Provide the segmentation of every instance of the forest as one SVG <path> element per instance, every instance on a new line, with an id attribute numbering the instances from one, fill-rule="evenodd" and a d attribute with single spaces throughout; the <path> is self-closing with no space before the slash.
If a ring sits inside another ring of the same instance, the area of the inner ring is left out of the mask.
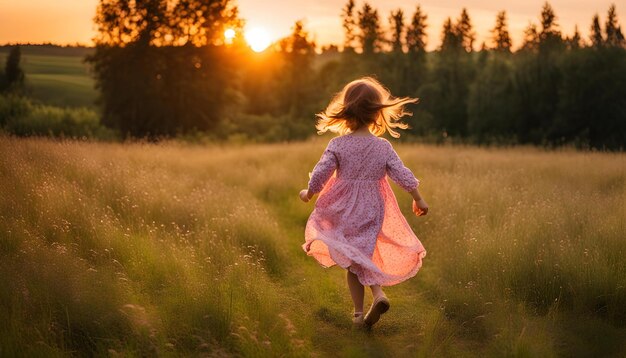
<path id="1" fill-rule="evenodd" d="M 244 23 L 234 2 L 186 0 L 169 7 L 167 0 L 136 1 L 101 0 L 94 20 L 98 29 L 95 51 L 84 58 L 96 81 L 101 123 L 121 137 L 158 138 L 176 136 L 202 135 L 215 140 L 234 138 L 255 141 L 295 141 L 314 135 L 315 114 L 323 110 L 330 99 L 346 83 L 360 76 L 375 76 L 397 96 L 418 97 L 420 101 L 409 109 L 415 114 L 405 121 L 410 125 L 401 140 L 442 143 L 447 141 L 480 144 L 532 144 L 544 146 L 572 145 L 579 148 L 623 149 L 626 138 L 626 45 L 615 5 L 610 6 L 603 20 L 598 14 L 590 16 L 590 37 L 582 38 L 577 27 L 572 35 L 561 31 L 555 10 L 547 1 L 540 10 L 538 19 L 525 29 L 523 43 L 513 45 L 505 9 L 497 13 L 488 41 L 478 44 L 469 10 L 462 8 L 457 18 L 449 17 L 444 23 L 439 39 L 427 38 L 428 14 L 418 5 L 409 11 L 398 9 L 385 16 L 367 2 L 359 3 L 349 0 L 337 13 L 343 25 L 343 44 L 320 46 L 313 41 L 304 21 L 296 21 L 290 35 L 276 42 L 262 53 L 254 53 L 241 36 Z M 8 60 L 3 88 L 15 88 L 6 82 L 16 82 Z M 225 29 L 235 29 L 237 36 L 229 42 L 223 36 Z M 436 50 L 428 52 L 427 44 L 439 40 Z"/>

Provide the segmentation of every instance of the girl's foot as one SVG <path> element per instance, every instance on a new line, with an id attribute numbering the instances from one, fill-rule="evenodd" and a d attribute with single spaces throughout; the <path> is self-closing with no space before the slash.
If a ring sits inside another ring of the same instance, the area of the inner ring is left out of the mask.
<path id="1" fill-rule="evenodd" d="M 360 326 L 364 324 L 363 312 L 354 312 L 353 317 L 353 324 L 356 326 Z"/>
<path id="2" fill-rule="evenodd" d="M 364 324 L 370 327 L 379 321 L 381 315 L 388 311 L 390 307 L 390 303 L 386 296 L 383 294 L 375 298 L 369 311 L 366 315 L 364 319 Z"/>

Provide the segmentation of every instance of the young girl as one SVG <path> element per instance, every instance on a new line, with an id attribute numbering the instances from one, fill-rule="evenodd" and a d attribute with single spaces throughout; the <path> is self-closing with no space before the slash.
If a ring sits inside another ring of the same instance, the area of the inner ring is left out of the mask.
<path id="1" fill-rule="evenodd" d="M 325 111 L 317 115 L 318 119 L 318 135 L 328 130 L 341 134 L 331 140 L 311 174 L 308 188 L 300 191 L 300 198 L 307 203 L 316 193 L 320 193 L 306 226 L 304 250 L 325 268 L 336 264 L 347 269 L 347 280 L 354 306 L 353 322 L 358 325 L 372 326 L 391 306 L 381 287 L 394 285 L 413 277 L 421 267 L 426 251 L 407 223 L 400 210 L 393 192 L 386 178 L 388 176 L 413 197 L 413 212 L 419 216 L 428 214 L 428 206 L 417 189 L 419 182 L 403 164 L 388 140 L 378 137 L 387 131 L 395 138 L 400 137 L 395 128 L 407 129 L 408 125 L 396 121 L 401 117 L 410 113 L 404 111 L 404 105 L 418 101 L 412 98 L 394 98 L 376 79 L 365 77 L 349 83 L 332 100 Z M 370 286 L 374 299 L 368 313 L 363 317 L 364 286 Z"/>

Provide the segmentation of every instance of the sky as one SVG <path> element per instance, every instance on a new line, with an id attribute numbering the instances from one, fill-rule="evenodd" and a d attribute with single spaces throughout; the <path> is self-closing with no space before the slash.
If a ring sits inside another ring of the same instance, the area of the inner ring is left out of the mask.
<path id="1" fill-rule="evenodd" d="M 91 45 L 96 32 L 92 21 L 99 0 L 0 0 L 0 44 L 17 42 L 74 44 L 78 43 Z M 458 18 L 462 8 L 467 7 L 477 35 L 476 48 L 489 39 L 489 31 L 494 25 L 497 12 L 506 9 L 514 48 L 520 45 L 524 29 L 531 21 L 538 24 L 540 11 L 545 0 L 512 0 L 504 2 L 492 0 L 424 0 L 420 1 L 404 0 L 370 0 L 369 3 L 378 9 L 382 25 L 387 29 L 390 10 L 401 8 L 405 14 L 405 23 L 409 22 L 417 4 L 421 5 L 422 9 L 428 16 L 428 48 L 432 50 L 440 45 L 443 22 L 447 17 Z M 263 27 L 273 39 L 277 39 L 288 35 L 295 21 L 304 20 L 305 26 L 318 45 L 339 44 L 343 42 L 340 13 L 347 0 L 277 0 L 273 1 L 237 0 L 239 10 L 248 27 Z M 610 3 L 616 3 L 620 24 L 625 25 L 626 0 L 551 0 L 551 4 L 557 14 L 557 22 L 565 35 L 573 34 L 576 23 L 584 39 L 588 40 L 589 29 L 593 14 L 598 13 L 603 25 Z M 364 2 L 357 0 L 356 4 L 359 9 Z"/>

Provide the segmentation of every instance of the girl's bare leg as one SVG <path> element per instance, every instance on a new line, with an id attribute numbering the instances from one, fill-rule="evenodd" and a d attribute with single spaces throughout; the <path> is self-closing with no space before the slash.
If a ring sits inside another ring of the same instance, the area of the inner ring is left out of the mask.
<path id="1" fill-rule="evenodd" d="M 371 288 L 372 294 L 374 298 L 375 299 L 380 296 L 384 296 L 384 293 L 380 285 L 373 285 L 369 287 Z"/>
<path id="2" fill-rule="evenodd" d="M 354 312 L 363 312 L 364 291 L 364 287 L 359 281 L 357 275 L 348 270 L 347 271 L 347 280 L 351 295 L 354 305 Z"/>

